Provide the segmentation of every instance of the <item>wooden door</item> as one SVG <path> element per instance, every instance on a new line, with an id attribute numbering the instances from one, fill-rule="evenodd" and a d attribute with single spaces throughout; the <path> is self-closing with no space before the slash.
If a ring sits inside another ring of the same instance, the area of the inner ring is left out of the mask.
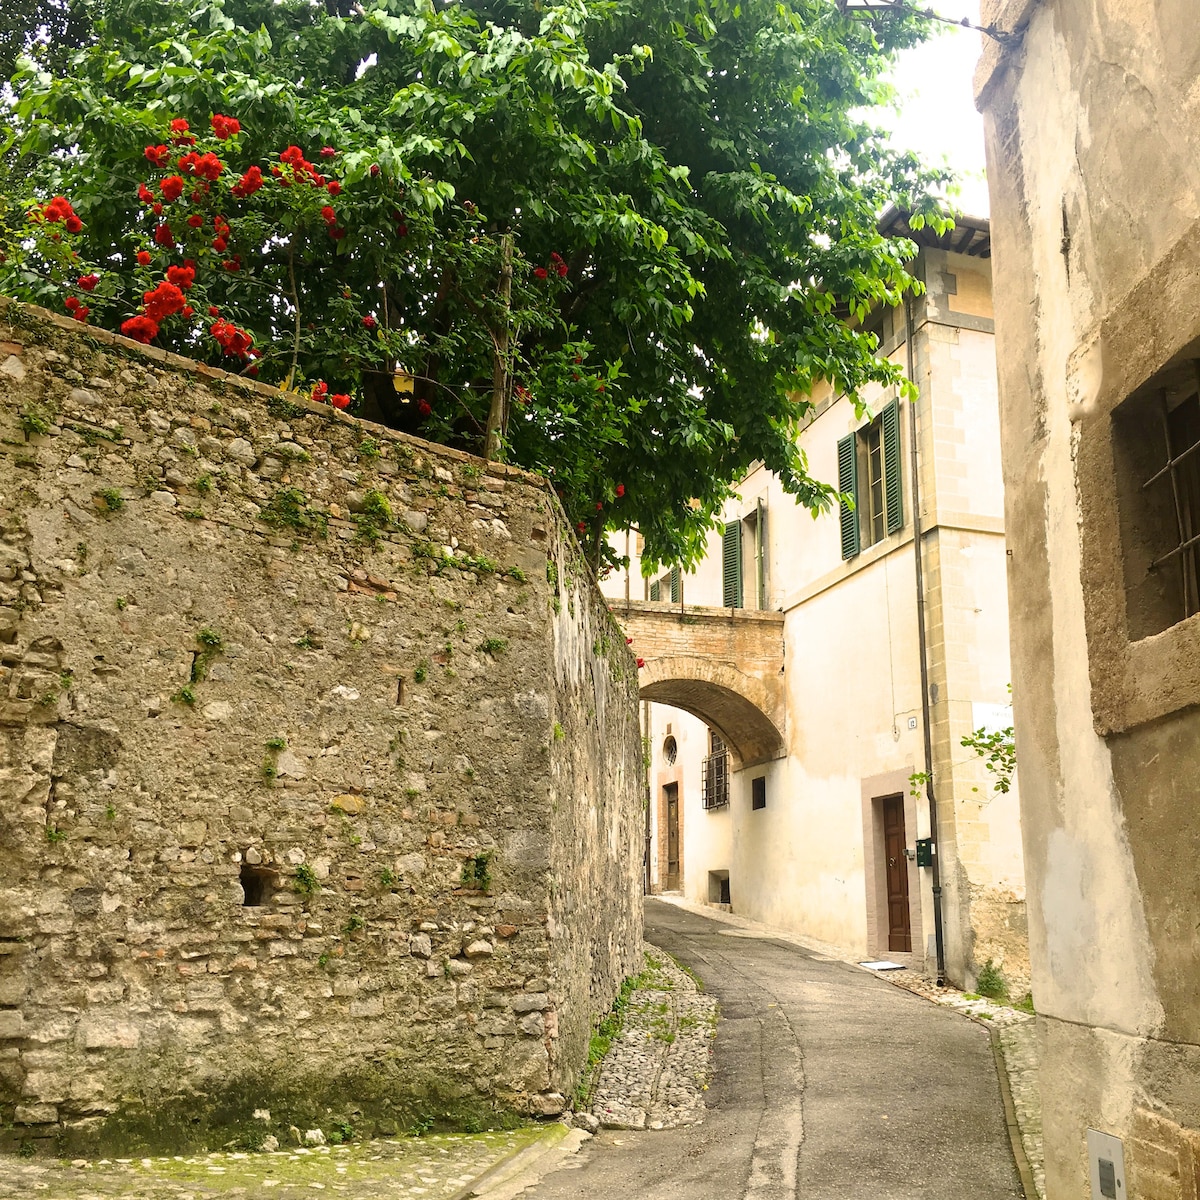
<path id="1" fill-rule="evenodd" d="M 667 867 L 666 890 L 671 891 L 680 889 L 680 841 L 678 785 L 673 783 L 665 786 L 667 829 Z"/>
<path id="2" fill-rule="evenodd" d="M 906 844 L 904 817 L 904 799 L 902 795 L 883 798 L 884 843 L 887 868 L 888 950 L 899 952 L 911 952 L 911 934 L 908 879 L 908 861 L 905 854 Z"/>

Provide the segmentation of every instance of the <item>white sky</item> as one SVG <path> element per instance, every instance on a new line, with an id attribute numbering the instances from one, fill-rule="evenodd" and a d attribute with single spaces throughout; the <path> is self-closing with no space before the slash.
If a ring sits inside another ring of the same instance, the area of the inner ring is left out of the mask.
<path id="1" fill-rule="evenodd" d="M 890 80 L 899 92 L 900 113 L 883 113 L 878 122 L 893 130 L 893 141 L 900 147 L 917 151 L 925 161 L 940 164 L 947 159 L 960 178 L 960 193 L 954 204 L 966 215 L 987 216 L 989 212 L 984 166 L 982 120 L 974 108 L 972 78 L 980 52 L 982 34 L 932 21 L 929 41 L 902 54 Z M 917 0 L 919 7 L 927 7 L 956 20 L 965 17 L 978 24 L 979 0 Z"/>

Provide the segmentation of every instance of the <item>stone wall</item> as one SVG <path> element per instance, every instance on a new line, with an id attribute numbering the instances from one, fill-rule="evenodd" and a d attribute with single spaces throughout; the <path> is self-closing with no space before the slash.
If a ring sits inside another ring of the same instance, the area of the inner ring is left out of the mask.
<path id="1" fill-rule="evenodd" d="M 1183 606 L 1148 627 L 1145 596 L 1180 578 L 1146 550 L 1162 537 L 1178 545 L 1190 492 L 1175 501 L 1166 476 L 1153 485 L 1141 457 L 1153 452 L 1156 472 L 1167 460 L 1164 418 L 1194 398 L 1200 352 L 1200 44 L 1191 0 L 984 0 L 981 17 L 1016 35 L 985 50 L 976 82 L 985 124 L 992 209 L 1014 661 L 1013 679 L 1029 901 L 1030 954 L 1039 1027 L 1047 1194 L 1057 1200 L 1082 1200 L 1099 1194 L 1096 1163 L 1088 1159 L 1089 1128 L 1123 1140 L 1129 1200 L 1193 1200 L 1200 1135 L 1200 876 L 1195 868 L 1200 826 L 1195 783 L 1200 766 L 1200 615 Z"/>
<path id="2" fill-rule="evenodd" d="M 605 1010 L 640 952 L 641 761 L 635 664 L 578 554 L 552 492 L 537 478 L 419 441 L 61 320 L 12 306 L 0 311 L 0 833 L 0 1119 L 12 1139 L 86 1148 L 216 1144 L 346 1121 L 363 1131 L 437 1120 L 469 1125 L 559 1110 L 577 1078 L 594 1015 Z"/>

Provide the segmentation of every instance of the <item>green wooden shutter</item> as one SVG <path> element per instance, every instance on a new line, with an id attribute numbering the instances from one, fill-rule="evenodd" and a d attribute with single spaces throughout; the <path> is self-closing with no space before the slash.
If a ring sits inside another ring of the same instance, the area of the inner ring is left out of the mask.
<path id="1" fill-rule="evenodd" d="M 903 524 L 903 500 L 899 403 L 894 399 L 882 411 L 882 434 L 884 465 L 885 501 L 888 534 L 901 530 Z"/>
<path id="2" fill-rule="evenodd" d="M 853 433 L 838 441 L 838 459 L 839 491 L 857 501 L 857 435 Z M 843 559 L 851 559 L 860 553 L 860 539 L 857 509 L 842 501 L 840 508 L 841 550 Z"/>
<path id="3" fill-rule="evenodd" d="M 652 581 L 649 588 L 649 597 L 651 601 L 659 601 L 661 589 L 659 581 Z"/>
<path id="4" fill-rule="evenodd" d="M 757 605 L 758 609 L 765 609 L 767 601 L 767 510 L 763 500 L 759 497 L 756 507 L 756 573 Z"/>
<path id="5" fill-rule="evenodd" d="M 670 573 L 670 599 L 672 603 L 679 603 L 681 596 L 681 579 L 680 572 L 678 567 L 672 567 Z"/>
<path id="6" fill-rule="evenodd" d="M 733 521 L 726 524 L 723 537 L 723 603 L 725 607 L 743 608 L 741 521 Z"/>

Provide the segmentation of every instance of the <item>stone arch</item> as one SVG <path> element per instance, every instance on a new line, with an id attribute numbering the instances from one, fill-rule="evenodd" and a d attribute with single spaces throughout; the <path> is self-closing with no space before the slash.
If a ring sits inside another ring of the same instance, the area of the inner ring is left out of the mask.
<path id="1" fill-rule="evenodd" d="M 640 694 L 642 699 L 674 706 L 695 715 L 717 731 L 744 766 L 782 756 L 785 750 L 784 736 L 775 717 L 781 706 L 766 684 L 728 664 L 695 656 L 679 655 L 648 660 L 640 673 Z"/>

